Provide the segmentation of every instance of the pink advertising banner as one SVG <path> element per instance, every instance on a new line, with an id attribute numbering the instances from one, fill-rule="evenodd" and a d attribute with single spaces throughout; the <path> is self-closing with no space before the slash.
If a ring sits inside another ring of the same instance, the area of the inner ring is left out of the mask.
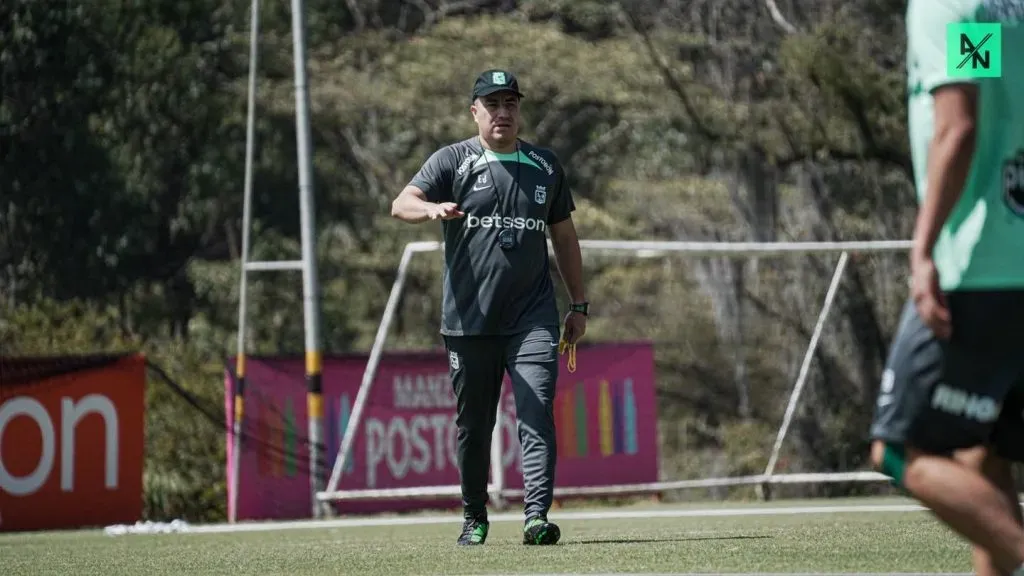
<path id="1" fill-rule="evenodd" d="M 571 487 L 656 482 L 658 469 L 653 347 L 647 343 L 583 344 L 577 350 L 577 371 L 570 374 L 566 368 L 566 356 L 562 356 L 554 408 L 558 443 L 557 487 Z M 393 488 L 460 484 L 456 458 L 455 400 L 448 375 L 447 356 L 442 352 L 383 354 L 353 450 L 341 479 L 340 489 Z M 308 467 L 306 391 L 302 358 L 247 358 L 246 383 L 237 518 L 241 520 L 301 518 L 310 516 Z M 368 356 L 325 357 L 322 377 L 325 414 L 326 469 L 331 470 L 353 407 Z M 506 488 L 522 489 L 521 455 L 511 386 L 506 374 L 501 405 L 503 412 L 503 460 Z M 340 513 L 355 514 L 458 506 L 458 500 L 423 500 L 346 501 L 335 504 Z M 234 376 L 229 372 L 226 378 L 226 407 L 229 423 L 233 427 Z M 228 463 L 232 457 L 232 433 L 228 434 Z"/>

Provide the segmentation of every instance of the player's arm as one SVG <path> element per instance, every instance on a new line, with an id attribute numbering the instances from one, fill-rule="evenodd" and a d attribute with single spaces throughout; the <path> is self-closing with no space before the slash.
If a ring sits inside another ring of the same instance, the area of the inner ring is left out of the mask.
<path id="1" fill-rule="evenodd" d="M 577 233 L 571 215 L 576 207 L 563 170 L 556 158 L 553 163 L 558 167 L 558 176 L 551 208 L 548 218 L 548 227 L 557 267 L 572 303 L 580 303 L 586 300 L 583 276 L 582 257 Z"/>
<path id="2" fill-rule="evenodd" d="M 454 203 L 448 202 L 437 203 L 429 201 L 425 192 L 419 187 L 412 185 L 407 185 L 392 202 L 391 216 L 408 223 L 421 223 L 429 220 L 448 219 L 462 216 L 463 214 Z"/>
<path id="3" fill-rule="evenodd" d="M 460 218 L 463 214 L 453 201 L 453 185 L 455 172 L 453 151 L 449 148 L 442 148 L 431 155 L 410 182 L 392 202 L 391 216 L 408 223 L 420 223 L 430 220 Z"/>
<path id="4" fill-rule="evenodd" d="M 927 187 L 915 226 L 913 256 L 917 259 L 930 259 L 937 239 L 943 226 L 960 197 L 970 169 L 975 147 L 975 137 L 977 86 L 973 84 L 958 83 L 939 86 L 933 91 L 934 101 L 934 133 L 929 147 L 927 173 Z"/>
<path id="5" fill-rule="evenodd" d="M 946 221 L 960 197 L 969 172 L 974 150 L 977 90 L 975 80 L 951 77 L 946 63 L 950 47 L 947 46 L 947 29 L 950 24 L 970 21 L 974 3 L 961 0 L 912 0 L 908 6 L 907 21 L 908 33 L 907 48 L 911 63 L 910 76 L 915 89 L 932 94 L 933 131 L 927 158 L 924 199 L 919 209 L 914 231 L 914 247 L 911 255 L 914 262 L 930 262 L 935 244 Z"/>
<path id="6" fill-rule="evenodd" d="M 582 256 L 577 234 L 572 218 L 568 217 L 550 226 L 549 230 L 557 267 L 568 292 L 571 302 L 580 303 L 586 300 L 583 276 Z"/>

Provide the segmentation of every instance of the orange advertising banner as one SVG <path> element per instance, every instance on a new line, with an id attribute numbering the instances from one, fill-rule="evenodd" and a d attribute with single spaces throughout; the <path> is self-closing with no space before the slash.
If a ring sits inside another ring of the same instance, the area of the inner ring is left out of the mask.
<path id="1" fill-rule="evenodd" d="M 100 526 L 118 523 L 133 523 L 141 517 L 142 507 L 145 358 L 136 355 L 87 359 L 0 359 L 0 479 L 0 531 L 42 530 Z"/>

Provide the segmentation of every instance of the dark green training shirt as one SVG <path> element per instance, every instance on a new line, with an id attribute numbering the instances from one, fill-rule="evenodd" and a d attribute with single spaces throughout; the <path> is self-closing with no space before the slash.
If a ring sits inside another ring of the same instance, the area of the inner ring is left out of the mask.
<path id="1" fill-rule="evenodd" d="M 476 335 L 507 335 L 543 325 L 558 325 L 560 320 L 550 274 L 546 232 L 548 227 L 569 218 L 575 207 L 562 167 L 553 152 L 519 140 L 517 152 L 503 154 L 484 150 L 477 136 L 448 146 L 433 153 L 409 184 L 424 191 L 430 202 L 455 202 L 465 217 L 443 221 L 445 269 L 443 279 L 443 308 L 441 333 L 449 336 Z M 506 229 L 514 233 L 515 247 L 507 251 L 499 245 L 499 234 Z"/>

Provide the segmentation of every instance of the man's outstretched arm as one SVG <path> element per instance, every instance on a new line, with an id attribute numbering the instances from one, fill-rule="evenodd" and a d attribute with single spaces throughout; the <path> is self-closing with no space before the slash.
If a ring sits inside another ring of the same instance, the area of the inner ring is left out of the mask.
<path id="1" fill-rule="evenodd" d="M 446 220 L 463 216 L 463 214 L 453 202 L 436 203 L 428 201 L 425 193 L 422 189 L 411 185 L 405 187 L 392 203 L 391 216 L 405 222 L 414 224 L 432 220 Z"/>

